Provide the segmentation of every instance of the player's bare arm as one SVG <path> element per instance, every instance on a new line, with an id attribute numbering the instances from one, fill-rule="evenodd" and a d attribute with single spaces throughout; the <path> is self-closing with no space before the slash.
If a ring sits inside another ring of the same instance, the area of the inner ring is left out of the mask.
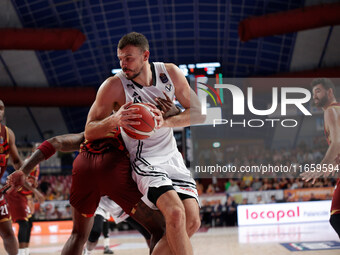
<path id="1" fill-rule="evenodd" d="M 71 152 L 79 150 L 80 146 L 80 145 L 84 140 L 84 132 L 80 132 L 82 133 L 72 134 L 70 134 L 62 135 L 51 138 L 47 140 L 55 149 L 56 151 L 67 152 Z"/>
<path id="2" fill-rule="evenodd" d="M 18 171 L 16 171 L 7 177 L 7 184 L 12 186 L 17 187 L 24 185 L 26 178 L 35 166 L 46 159 L 46 155 L 39 148 L 29 157 L 31 158 L 26 159 Z M 69 134 L 57 136 L 49 139 L 47 141 L 54 149 L 55 151 L 70 152 L 74 151 L 79 150 L 80 145 L 84 139 L 84 132 L 76 134 Z"/>
<path id="3" fill-rule="evenodd" d="M 39 202 L 39 203 L 43 203 L 45 199 L 43 194 L 34 187 L 27 182 L 26 181 L 23 185 L 23 188 L 24 186 L 27 190 L 32 191 L 35 197 Z"/>
<path id="4" fill-rule="evenodd" d="M 339 155 L 340 149 L 340 110 L 332 107 L 325 110 L 325 121 L 326 129 L 328 129 L 330 134 L 329 138 L 331 142 L 331 143 L 326 153 L 324 158 L 321 163 L 322 164 L 331 164 L 335 165 L 336 163 L 336 159 Z"/>
<path id="5" fill-rule="evenodd" d="M 197 96 L 193 90 L 190 87 L 185 77 L 180 69 L 176 65 L 172 64 L 165 64 L 167 70 L 175 87 L 175 94 L 176 98 L 181 104 L 185 109 L 181 114 L 177 115 L 167 118 L 164 122 L 163 126 L 170 127 L 183 127 L 188 126 L 191 124 L 195 124 L 204 122 L 205 116 L 201 114 L 201 105 Z"/>
<path id="6" fill-rule="evenodd" d="M 90 141 L 106 137 L 109 133 L 113 132 L 115 128 L 120 127 L 124 127 L 130 130 L 129 125 L 135 125 L 140 123 L 132 120 L 132 119 L 141 117 L 136 111 L 136 109 L 127 109 L 131 102 L 125 104 L 125 95 L 123 87 L 118 77 L 110 77 L 102 84 L 97 93 L 95 101 L 91 107 L 88 115 L 87 122 L 85 128 L 85 138 Z M 113 114 L 112 114 L 114 110 L 119 110 Z"/>
<path id="7" fill-rule="evenodd" d="M 329 138 L 331 142 L 327 151 L 323 159 L 320 164 L 323 165 L 323 164 L 336 166 L 340 162 L 337 162 L 337 158 L 340 157 L 339 153 L 340 149 L 340 129 L 339 131 L 340 123 L 340 110 L 335 108 L 329 108 L 325 110 L 324 117 L 325 125 L 330 134 Z M 306 172 L 301 174 L 302 179 L 306 181 L 313 180 L 312 183 L 315 183 L 316 179 L 320 177 L 326 177 L 332 174 L 337 173 L 332 168 L 326 172 Z"/>
<path id="8" fill-rule="evenodd" d="M 22 163 L 22 161 L 19 155 L 18 150 L 15 143 L 15 136 L 13 131 L 9 128 L 8 127 L 9 137 L 9 147 L 10 149 L 9 154 L 13 164 L 14 168 L 17 170 L 21 167 Z"/>

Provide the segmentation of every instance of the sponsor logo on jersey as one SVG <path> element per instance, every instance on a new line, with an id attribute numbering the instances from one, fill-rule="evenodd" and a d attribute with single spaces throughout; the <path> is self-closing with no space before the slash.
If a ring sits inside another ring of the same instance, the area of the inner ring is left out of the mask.
<path id="1" fill-rule="evenodd" d="M 160 75 L 159 76 L 162 82 L 163 83 L 167 83 L 169 81 L 168 78 L 165 73 L 160 73 Z"/>
<path id="2" fill-rule="evenodd" d="M 195 190 L 191 189 L 192 188 L 179 187 L 181 190 L 189 192 L 196 194 Z"/>
<path id="3" fill-rule="evenodd" d="M 130 88 L 135 89 L 134 85 L 132 84 L 127 84 L 127 87 Z"/>
<path id="4" fill-rule="evenodd" d="M 134 92 L 132 96 L 133 98 L 133 103 L 142 103 L 142 98 L 140 97 L 138 93 Z"/>
<path id="5" fill-rule="evenodd" d="M 172 89 L 172 84 L 167 84 L 166 86 L 165 84 L 165 88 L 169 93 Z"/>

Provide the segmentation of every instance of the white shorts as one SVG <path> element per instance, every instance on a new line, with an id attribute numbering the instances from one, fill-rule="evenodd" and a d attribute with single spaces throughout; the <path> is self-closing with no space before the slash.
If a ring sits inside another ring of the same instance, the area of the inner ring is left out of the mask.
<path id="1" fill-rule="evenodd" d="M 188 195 L 194 198 L 198 201 L 198 195 L 195 182 L 191 175 L 190 171 L 186 167 L 183 161 L 182 155 L 177 151 L 170 159 L 162 163 L 152 165 L 148 163 L 147 159 L 143 159 L 143 161 L 138 161 L 132 162 L 132 179 L 136 182 L 139 189 L 142 194 L 143 194 L 142 201 L 150 207 L 150 208 L 154 209 L 158 208 L 148 199 L 147 193 L 148 194 L 149 187 L 154 187 L 156 188 L 164 186 L 173 186 L 173 187 L 177 193 Z"/>
<path id="2" fill-rule="evenodd" d="M 108 220 L 110 218 L 110 214 L 111 215 L 115 222 L 117 224 L 123 221 L 130 216 L 124 212 L 122 208 L 107 196 L 102 196 L 104 197 L 101 197 L 99 204 L 95 212 L 95 215 L 100 215 L 105 218 L 104 219 Z"/>

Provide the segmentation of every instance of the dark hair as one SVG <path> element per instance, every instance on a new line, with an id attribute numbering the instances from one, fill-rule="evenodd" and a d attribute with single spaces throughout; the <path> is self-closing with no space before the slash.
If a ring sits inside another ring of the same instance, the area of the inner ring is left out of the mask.
<path id="1" fill-rule="evenodd" d="M 319 84 L 320 84 L 327 90 L 331 88 L 332 88 L 334 95 L 335 93 L 335 87 L 333 83 L 330 79 L 326 78 L 317 78 L 312 81 L 311 86 L 313 88 Z"/>
<path id="2" fill-rule="evenodd" d="M 119 41 L 118 45 L 118 49 L 122 50 L 124 48 L 129 45 L 132 45 L 140 48 L 143 52 L 147 50 L 149 50 L 149 44 L 147 39 L 143 34 L 135 32 L 131 32 L 123 36 Z"/>

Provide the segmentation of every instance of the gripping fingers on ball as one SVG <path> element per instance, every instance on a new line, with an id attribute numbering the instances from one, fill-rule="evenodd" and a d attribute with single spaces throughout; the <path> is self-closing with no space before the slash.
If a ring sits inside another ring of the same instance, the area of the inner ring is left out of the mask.
<path id="1" fill-rule="evenodd" d="M 150 110 L 154 109 L 158 109 L 157 108 L 154 104 L 147 102 L 148 103 L 143 103 L 148 106 L 149 106 Z"/>
<path id="2" fill-rule="evenodd" d="M 149 110 L 155 114 L 155 116 L 161 116 L 162 115 L 160 110 L 159 109 L 155 107 L 156 108 L 152 108 Z"/>
<path id="3" fill-rule="evenodd" d="M 122 118 L 125 120 L 130 120 L 135 119 L 142 118 L 142 115 L 140 114 L 133 114 L 129 113 L 131 114 L 124 114 Z"/>

